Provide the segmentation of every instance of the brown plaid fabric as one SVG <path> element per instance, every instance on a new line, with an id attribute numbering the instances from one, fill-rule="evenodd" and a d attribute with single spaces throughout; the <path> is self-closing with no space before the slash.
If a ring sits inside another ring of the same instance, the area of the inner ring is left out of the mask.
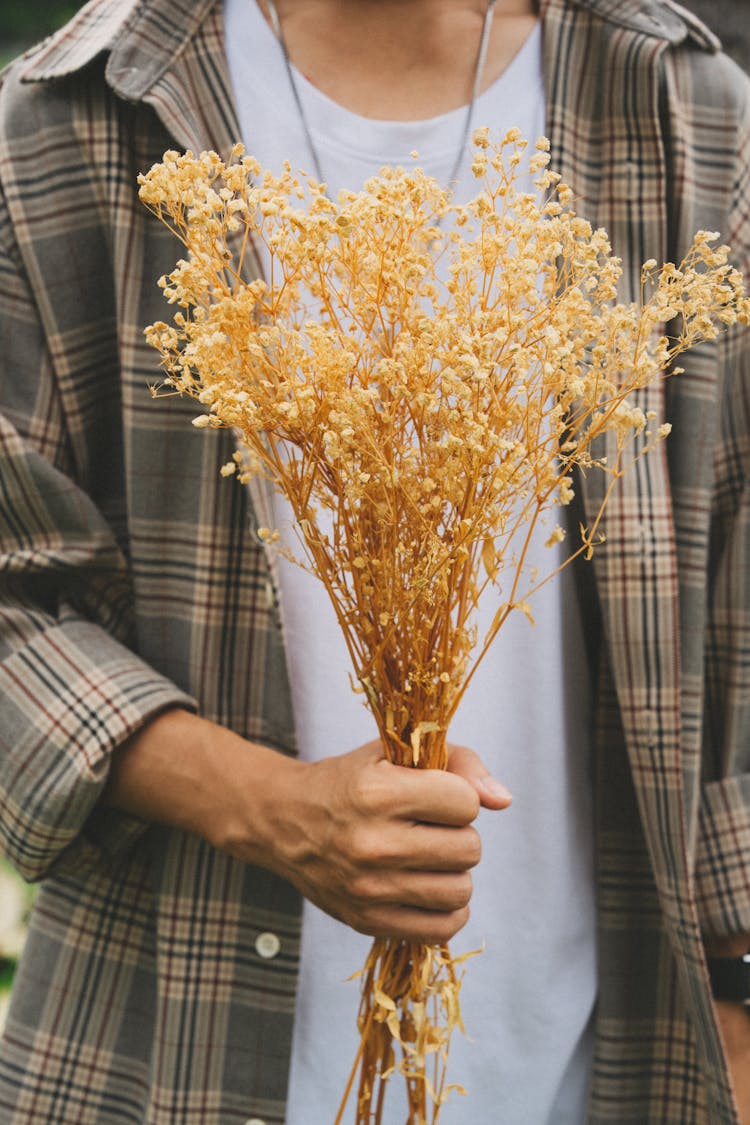
<path id="1" fill-rule="evenodd" d="M 164 706 L 186 704 L 254 739 L 293 753 L 294 737 L 273 583 L 263 554 L 248 531 L 253 507 L 245 491 L 218 476 L 231 451 L 226 432 L 195 433 L 190 402 L 148 396 L 156 369 L 141 328 L 164 313 L 156 281 L 175 258 L 173 241 L 136 201 L 136 176 L 170 147 L 227 150 L 238 134 L 223 56 L 221 5 L 215 0 L 92 0 L 68 27 L 6 71 L 0 91 L 0 587 L 0 830 L 3 848 L 25 876 L 42 882 L 0 1052 L 0 1119 L 9 1125 L 222 1125 L 283 1122 L 295 990 L 300 903 L 294 890 L 264 871 L 243 867 L 195 838 L 97 808 L 111 750 Z M 596 717 L 597 846 L 601 970 L 590 1125 L 728 1125 L 736 1121 L 702 961 L 701 933 L 750 932 L 750 625 L 747 602 L 749 413 L 746 334 L 735 332 L 690 354 L 683 373 L 644 404 L 675 424 L 672 438 L 624 479 L 606 518 L 607 543 L 583 577 L 601 620 Z M 632 293 L 642 259 L 680 256 L 695 229 L 715 228 L 732 244 L 741 265 L 750 257 L 749 84 L 704 28 L 676 5 L 648 0 L 542 0 L 545 68 L 553 164 L 574 187 L 578 210 L 610 231 Z M 255 941 L 269 929 L 282 939 L 277 957 L 262 957 Z M 599 484 L 581 480 L 582 502 L 593 511 Z"/>

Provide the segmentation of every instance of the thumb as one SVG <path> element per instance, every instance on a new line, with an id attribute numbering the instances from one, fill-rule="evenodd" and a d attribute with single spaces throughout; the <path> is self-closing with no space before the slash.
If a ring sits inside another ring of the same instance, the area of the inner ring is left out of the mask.
<path id="1" fill-rule="evenodd" d="M 482 807 L 495 810 L 504 809 L 512 803 L 512 795 L 506 787 L 490 773 L 479 756 L 472 749 L 462 746 L 448 745 L 448 771 L 462 777 L 475 789 Z"/>

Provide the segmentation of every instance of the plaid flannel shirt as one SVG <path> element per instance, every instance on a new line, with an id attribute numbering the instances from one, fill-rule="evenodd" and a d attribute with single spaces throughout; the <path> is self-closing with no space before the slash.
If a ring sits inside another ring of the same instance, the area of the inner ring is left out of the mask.
<path id="1" fill-rule="evenodd" d="M 188 705 L 254 739 L 293 753 L 294 735 L 274 586 L 262 548 L 248 530 L 267 498 L 221 480 L 218 469 L 232 455 L 228 432 L 196 433 L 189 401 L 148 396 L 156 359 L 143 340 L 142 327 L 164 315 L 156 280 L 174 262 L 174 241 L 136 200 L 136 177 L 171 147 L 227 151 L 238 134 L 223 52 L 221 4 L 214 0 L 92 0 L 68 27 L 6 70 L 0 92 L 0 589 L 0 832 L 3 848 L 26 877 L 42 882 L 0 1052 L 0 1118 L 8 1125 L 282 1123 L 294 1008 L 300 902 L 295 890 L 263 870 L 243 867 L 198 839 L 97 806 L 112 750 L 165 706 Z M 643 405 L 675 423 L 673 436 L 622 480 L 606 515 L 606 542 L 583 579 L 602 626 L 596 661 L 596 785 L 600 979 L 590 1125 L 729 1125 L 736 1120 L 707 985 L 700 933 L 750 933 L 750 674 L 747 336 L 736 330 L 688 355 L 683 375 L 647 395 Z M 574 188 L 579 213 L 606 227 L 625 266 L 625 298 L 637 292 L 640 261 L 680 257 L 696 228 L 717 229 L 744 266 L 750 251 L 749 84 L 701 24 L 676 5 L 647 0 L 542 0 L 544 59 L 552 164 Z M 579 482 L 583 507 L 595 511 L 601 484 L 591 477 Z M 274 958 L 259 938 L 269 930 L 281 939 Z"/>

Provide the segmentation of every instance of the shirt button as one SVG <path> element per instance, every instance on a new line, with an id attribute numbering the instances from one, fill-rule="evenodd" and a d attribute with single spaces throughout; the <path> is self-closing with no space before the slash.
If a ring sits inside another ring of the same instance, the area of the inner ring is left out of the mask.
<path id="1" fill-rule="evenodd" d="M 259 956 L 265 959 L 270 959 L 276 957 L 280 950 L 281 946 L 281 942 L 277 935 L 271 932 L 262 932 L 257 937 L 255 941 L 255 949 Z M 247 1125 L 264 1125 L 257 1118 L 245 1124 Z"/>

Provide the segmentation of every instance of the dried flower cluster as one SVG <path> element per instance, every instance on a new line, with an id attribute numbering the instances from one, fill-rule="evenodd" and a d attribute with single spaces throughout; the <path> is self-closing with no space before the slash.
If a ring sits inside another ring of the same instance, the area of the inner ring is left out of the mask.
<path id="1" fill-rule="evenodd" d="M 358 688 L 365 693 L 391 760 L 419 767 L 445 767 L 446 731 L 475 668 L 510 612 L 530 612 L 528 598 L 549 575 L 527 574 L 526 549 L 537 523 L 571 501 L 575 467 L 609 473 L 608 495 L 625 466 L 668 431 L 666 424 L 652 431 L 633 394 L 670 369 L 680 352 L 737 320 L 750 321 L 750 304 L 717 236 L 702 231 L 681 265 L 644 263 L 642 302 L 625 305 L 616 302 L 621 271 L 604 231 L 594 229 L 571 209 L 571 192 L 548 167 L 548 142 L 539 140 L 528 162 L 517 130 L 496 144 L 480 129 L 474 136 L 477 196 L 464 206 L 419 169 L 384 169 L 361 190 L 329 199 L 324 186 L 285 171 L 277 178 L 237 147 L 227 165 L 215 154 L 170 153 L 141 180 L 141 200 L 180 238 L 188 253 L 161 285 L 176 311 L 172 324 L 158 322 L 146 330 L 166 369 L 165 389 L 195 396 L 205 408 L 195 425 L 234 427 L 242 444 L 225 473 L 263 473 L 289 499 L 299 528 L 306 562 L 324 583 L 346 639 Z M 438 1119 L 449 1033 L 460 1020 L 456 969 L 446 950 L 377 941 L 368 960 L 360 1019 L 363 1039 L 357 1122 L 379 1121 L 383 1076 L 395 1066 L 407 1075 L 413 1125 Z M 491 587 L 498 604 L 488 635 L 478 638 L 473 622 L 478 601 Z M 266 279 L 250 276 L 251 243 L 264 244 L 272 263 Z M 599 537 L 598 518 L 570 548 L 570 557 L 591 553 Z M 519 174 L 534 176 L 535 192 L 519 189 Z M 258 533 L 271 545 L 279 533 L 266 527 Z M 608 460 L 596 441 L 611 434 Z M 564 533 L 555 523 L 548 542 L 560 542 Z M 394 1040 L 402 1044 L 402 1061 L 394 1060 Z M 438 1064 L 428 1080 L 426 1061 Z"/>

